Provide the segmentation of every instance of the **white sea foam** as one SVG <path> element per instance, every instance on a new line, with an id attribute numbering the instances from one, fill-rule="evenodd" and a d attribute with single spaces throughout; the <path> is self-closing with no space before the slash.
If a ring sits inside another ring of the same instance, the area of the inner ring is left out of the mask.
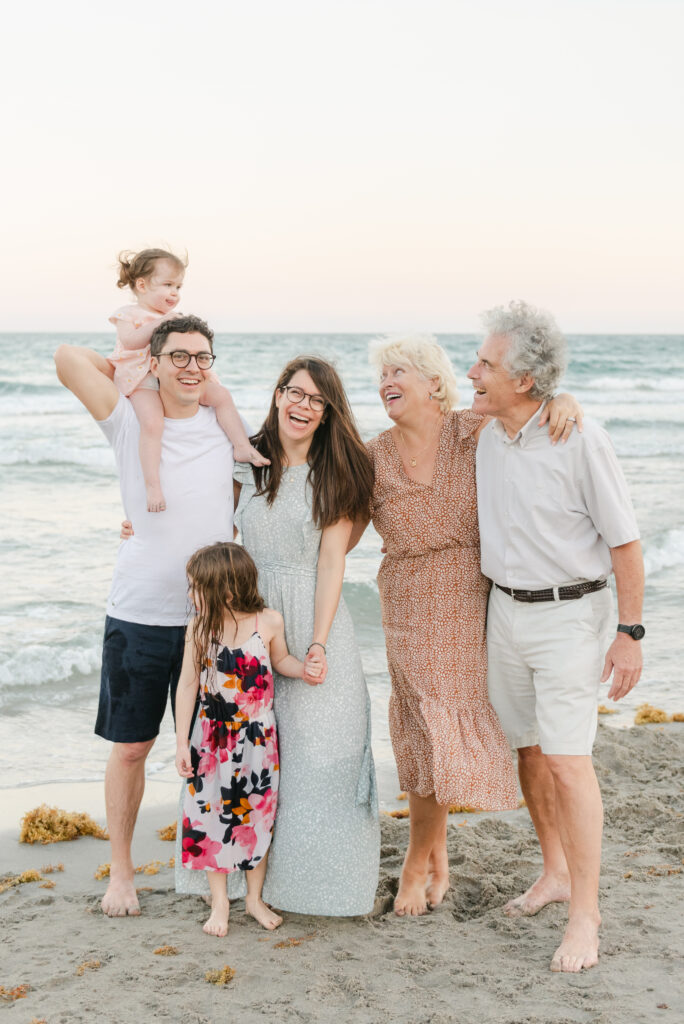
<path id="1" fill-rule="evenodd" d="M 70 447 L 53 440 L 39 439 L 20 444 L 14 449 L 0 449 L 0 465 L 12 466 L 21 465 L 56 465 L 65 464 L 86 466 L 114 470 L 115 463 L 113 454 L 109 446 Z"/>
<path id="2" fill-rule="evenodd" d="M 89 675 L 98 670 L 101 662 L 101 647 L 95 645 L 83 648 L 68 648 L 60 649 L 54 645 L 33 644 L 22 647 L 20 651 L 4 659 L 0 669 L 0 689 L 5 690 L 39 686 L 46 683 L 64 683 L 77 674 L 84 676 Z"/>
<path id="3" fill-rule="evenodd" d="M 65 391 L 50 390 L 42 393 L 30 392 L 19 392 L 7 394 L 0 396 L 0 417 L 6 416 L 49 415 L 68 413 L 82 413 L 82 406 L 73 395 Z"/>
<path id="4" fill-rule="evenodd" d="M 671 529 L 647 545 L 644 554 L 644 560 L 646 576 L 650 577 L 670 567 L 684 564 L 684 529 Z"/>
<path id="5" fill-rule="evenodd" d="M 627 392 L 642 391 L 669 392 L 684 392 L 684 379 L 679 375 L 668 376 L 664 374 L 657 377 L 640 377 L 629 375 L 614 375 L 591 378 L 587 381 L 582 381 L 581 385 L 582 389 L 587 388 L 593 391 L 597 390 L 614 392 L 621 391 Z"/>

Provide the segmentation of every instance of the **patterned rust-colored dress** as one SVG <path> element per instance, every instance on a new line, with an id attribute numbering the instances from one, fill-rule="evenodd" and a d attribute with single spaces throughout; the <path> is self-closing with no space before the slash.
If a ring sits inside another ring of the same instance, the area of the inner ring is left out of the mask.
<path id="1" fill-rule="evenodd" d="M 509 746 L 488 698 L 485 623 L 489 582 L 481 573 L 475 473 L 476 431 L 482 418 L 469 411 L 451 411 L 444 416 L 431 486 L 416 482 L 406 474 L 391 432 L 386 430 L 367 445 L 375 469 L 372 520 L 388 551 L 377 576 L 392 689 L 389 708 L 390 733 L 402 789 L 424 797 L 434 793 L 439 804 L 458 803 L 490 811 L 517 807 L 517 787 Z"/>

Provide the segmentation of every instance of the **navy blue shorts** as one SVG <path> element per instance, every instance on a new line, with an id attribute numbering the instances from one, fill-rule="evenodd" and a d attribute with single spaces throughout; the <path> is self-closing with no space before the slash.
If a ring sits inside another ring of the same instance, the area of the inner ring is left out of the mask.
<path id="1" fill-rule="evenodd" d="M 95 729 L 96 734 L 110 741 L 123 743 L 144 742 L 157 737 L 165 711 L 169 694 L 175 718 L 175 694 L 183 660 L 185 626 L 159 626 L 131 623 L 107 616 L 105 621 L 99 706 Z"/>

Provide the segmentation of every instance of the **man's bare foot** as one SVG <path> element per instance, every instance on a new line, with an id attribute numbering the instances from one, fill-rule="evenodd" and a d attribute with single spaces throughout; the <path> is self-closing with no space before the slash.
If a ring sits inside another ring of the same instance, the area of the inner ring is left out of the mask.
<path id="1" fill-rule="evenodd" d="M 121 879 L 111 878 L 101 903 L 101 907 L 104 914 L 111 917 L 140 916 L 140 907 L 133 879 Z"/>
<path id="2" fill-rule="evenodd" d="M 245 903 L 245 912 L 251 916 L 266 929 L 273 930 L 282 924 L 283 918 L 278 915 L 267 906 L 260 897 L 254 898 L 247 896 Z"/>
<path id="3" fill-rule="evenodd" d="M 430 907 L 436 907 L 441 903 L 450 886 L 448 856 L 446 846 L 440 843 L 439 848 L 433 848 L 429 858 L 427 883 L 425 890 L 427 902 Z"/>
<path id="4" fill-rule="evenodd" d="M 594 967 L 598 962 L 598 949 L 599 945 L 598 930 L 600 922 L 600 915 L 582 915 L 576 914 L 568 923 L 561 943 L 553 957 L 549 969 L 554 972 L 569 972 L 576 973 L 584 969 Z"/>
<path id="5" fill-rule="evenodd" d="M 504 914 L 509 917 L 530 916 L 537 914 L 544 906 L 554 902 L 568 902 L 570 898 L 570 885 L 569 876 L 561 877 L 542 874 L 525 893 L 509 901 L 504 908 Z"/>
<path id="6" fill-rule="evenodd" d="M 255 448 L 250 444 L 239 444 L 234 446 L 234 458 L 236 462 L 249 463 L 255 466 L 263 466 L 270 465 L 270 460 L 264 456 Z"/>
<path id="7" fill-rule="evenodd" d="M 214 935 L 218 937 L 224 937 L 228 931 L 229 916 L 230 906 L 228 901 L 221 900 L 212 905 L 212 910 L 210 916 L 203 926 L 203 931 L 210 935 Z"/>
<path id="8" fill-rule="evenodd" d="M 166 502 L 162 491 L 160 485 L 150 485 L 146 487 L 147 507 L 147 511 L 152 512 L 161 512 L 166 510 Z"/>
<path id="9" fill-rule="evenodd" d="M 394 902 L 394 913 L 399 916 L 419 916 L 427 913 L 426 885 L 427 875 L 413 872 L 404 865 L 401 875 L 398 892 Z"/>

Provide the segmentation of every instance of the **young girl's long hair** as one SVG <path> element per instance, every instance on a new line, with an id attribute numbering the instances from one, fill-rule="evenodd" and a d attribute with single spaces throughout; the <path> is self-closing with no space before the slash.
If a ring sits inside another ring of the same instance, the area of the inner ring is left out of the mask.
<path id="1" fill-rule="evenodd" d="M 300 369 L 311 375 L 317 391 L 326 400 L 326 408 L 321 421 L 314 434 L 308 456 L 309 468 L 308 480 L 312 488 L 312 513 L 315 524 L 321 530 L 344 517 L 351 519 L 369 517 L 373 483 L 372 464 L 358 430 L 340 376 L 331 364 L 317 357 L 301 356 L 289 361 L 279 377 L 268 414 L 260 430 L 252 439 L 254 446 L 271 461 L 269 466 L 253 468 L 257 492 L 266 496 L 269 506 L 275 500 L 283 474 L 284 452 L 279 438 L 276 396 Z"/>
<path id="2" fill-rule="evenodd" d="M 234 542 L 222 542 L 202 548 L 193 554 L 186 566 L 187 577 L 198 607 L 197 614 L 191 624 L 195 646 L 196 669 L 199 673 L 207 661 L 213 670 L 215 663 L 215 651 L 223 633 L 226 615 L 230 615 L 237 626 L 236 613 L 258 613 L 266 607 L 258 589 L 258 577 L 256 565 L 244 548 Z"/>

